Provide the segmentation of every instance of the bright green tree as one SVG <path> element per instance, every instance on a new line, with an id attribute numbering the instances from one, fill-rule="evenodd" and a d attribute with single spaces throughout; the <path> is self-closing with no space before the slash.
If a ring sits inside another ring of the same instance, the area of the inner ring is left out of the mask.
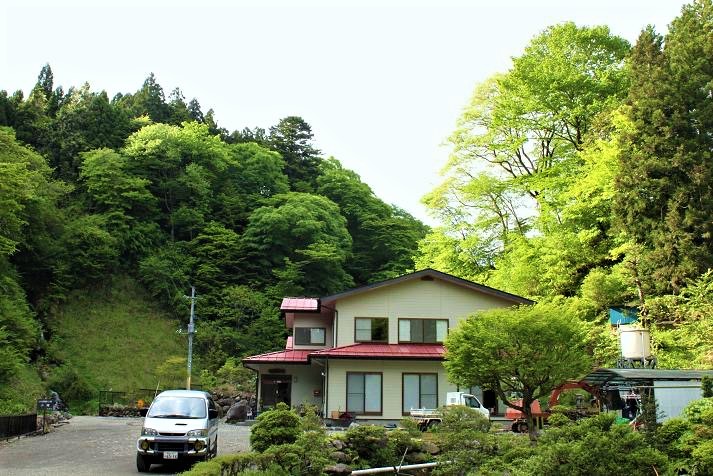
<path id="1" fill-rule="evenodd" d="M 336 203 L 347 222 L 347 228 L 353 240 L 352 257 L 347 263 L 346 268 L 358 285 L 394 277 L 414 268 L 413 251 L 424 235 L 427 228 L 420 222 L 404 211 L 388 205 L 377 197 L 368 185 L 364 183 L 356 173 L 343 167 L 336 159 L 330 158 L 320 164 L 320 174 L 317 178 L 317 192 Z"/>
<path id="2" fill-rule="evenodd" d="M 213 206 L 213 191 L 217 178 L 228 166 L 229 155 L 228 146 L 217 137 L 210 135 L 207 125 L 195 123 L 184 123 L 181 127 L 159 124 L 147 126 L 129 137 L 123 152 L 129 159 L 128 169 L 133 175 L 150 181 L 149 190 L 158 201 L 159 221 L 162 228 L 168 232 L 173 239 L 190 239 L 195 236 L 204 223 Z"/>
<path id="3" fill-rule="evenodd" d="M 502 270 L 513 270 L 513 260 L 528 263 L 543 252 L 553 251 L 544 263 L 533 264 L 531 275 L 536 277 L 547 264 L 561 265 L 552 271 L 552 284 L 542 286 L 528 279 L 513 290 L 534 296 L 550 293 L 574 294 L 577 285 L 605 254 L 598 245 L 596 257 L 588 251 L 594 241 L 600 241 L 605 232 L 589 230 L 581 237 L 575 227 L 564 222 L 564 210 L 573 204 L 571 184 L 580 178 L 585 164 L 583 153 L 589 146 L 587 137 L 594 131 L 607 133 L 607 128 L 597 124 L 597 118 L 615 109 L 624 97 L 628 83 L 624 67 L 624 58 L 630 48 L 626 41 L 610 33 L 608 27 L 578 27 L 570 22 L 550 27 L 530 41 L 523 54 L 513 59 L 513 66 L 507 73 L 496 75 L 477 87 L 451 138 L 453 153 L 444 171 L 445 182 L 424 198 L 424 202 L 444 226 L 421 246 L 427 253 L 420 262 L 442 262 L 455 268 L 462 262 L 468 275 L 489 281 Z M 448 257 L 448 243 L 453 243 L 453 256 Z M 540 238 L 555 235 L 545 243 Z M 501 282 L 513 282 L 504 276 Z"/>
<path id="4" fill-rule="evenodd" d="M 566 380 L 576 378 L 590 369 L 590 359 L 586 350 L 586 338 L 584 329 L 575 318 L 557 306 L 540 304 L 539 305 L 497 309 L 481 312 L 470 317 L 448 334 L 445 344 L 447 350 L 445 365 L 450 381 L 465 387 L 476 386 L 494 391 L 500 400 L 510 407 L 522 411 L 527 419 L 531 439 L 535 440 L 536 434 L 530 405 L 536 400 L 549 395 L 553 389 Z"/>
<path id="5" fill-rule="evenodd" d="M 257 209 L 250 217 L 249 223 L 242 238 L 246 251 L 246 268 L 250 275 L 263 283 L 270 282 L 273 278 L 273 273 L 294 266 L 302 278 L 295 283 L 301 285 L 306 293 L 321 295 L 328 294 L 344 289 L 353 284 L 352 278 L 344 270 L 345 263 L 350 256 L 352 241 L 346 227 L 346 221 L 340 213 L 337 205 L 325 197 L 303 193 L 293 193 L 275 196 L 268 205 Z"/>

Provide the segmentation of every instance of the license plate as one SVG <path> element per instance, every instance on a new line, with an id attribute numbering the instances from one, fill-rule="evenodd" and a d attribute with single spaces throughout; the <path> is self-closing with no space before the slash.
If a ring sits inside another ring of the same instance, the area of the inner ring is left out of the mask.
<path id="1" fill-rule="evenodd" d="M 178 452 L 172 451 L 168 451 L 170 452 L 164 452 L 163 455 L 163 459 L 178 459 Z"/>

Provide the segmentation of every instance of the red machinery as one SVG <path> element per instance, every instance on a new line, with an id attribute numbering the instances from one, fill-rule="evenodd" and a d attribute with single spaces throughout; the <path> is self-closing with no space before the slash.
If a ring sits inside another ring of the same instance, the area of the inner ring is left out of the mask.
<path id="1" fill-rule="evenodd" d="M 531 405 L 532 415 L 538 428 L 541 428 L 544 421 L 549 417 L 551 409 L 558 403 L 560 395 L 564 390 L 575 389 L 581 389 L 591 394 L 595 399 L 599 400 L 599 389 L 583 381 L 568 381 L 555 388 L 552 392 L 548 401 L 548 411 L 543 411 L 538 400 L 534 401 Z M 505 413 L 505 418 L 513 421 L 511 428 L 513 432 L 528 432 L 528 425 L 524 413 L 518 410 L 508 407 Z M 513 402 L 517 405 L 522 406 L 522 400 L 517 400 Z"/>

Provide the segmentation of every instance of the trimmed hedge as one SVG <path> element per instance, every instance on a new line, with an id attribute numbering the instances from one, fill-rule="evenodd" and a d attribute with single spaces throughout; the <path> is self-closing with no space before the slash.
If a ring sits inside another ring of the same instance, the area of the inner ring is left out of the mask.
<path id="1" fill-rule="evenodd" d="M 278 466 L 274 455 L 250 452 L 248 453 L 240 453 L 221 456 L 210 460 L 196 464 L 191 470 L 181 473 L 182 476 L 237 476 L 245 473 L 256 476 L 263 474 L 273 476 L 287 476 L 285 472 Z"/>

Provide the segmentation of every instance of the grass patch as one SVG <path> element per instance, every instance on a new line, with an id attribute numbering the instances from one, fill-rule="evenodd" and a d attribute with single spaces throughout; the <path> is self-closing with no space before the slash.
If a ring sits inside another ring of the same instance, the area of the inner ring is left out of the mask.
<path id="1" fill-rule="evenodd" d="M 99 390 L 130 391 L 141 388 L 166 387 L 167 382 L 160 383 L 156 369 L 170 357 L 184 356 L 186 352 L 186 336 L 176 334 L 176 329 L 183 326 L 163 311 L 134 279 L 127 277 L 116 277 L 98 290 L 80 290 L 72 292 L 66 301 L 55 313 L 52 320 L 52 337 L 50 345 L 50 354 L 63 364 L 52 373 L 66 372 L 67 366 L 78 374 L 78 379 L 95 392 Z"/>
<path id="2" fill-rule="evenodd" d="M 45 387 L 38 374 L 34 366 L 26 365 L 22 365 L 17 372 L 6 385 L 0 385 L 0 415 L 15 415 L 35 412 L 36 408 L 36 400 L 45 395 Z"/>

